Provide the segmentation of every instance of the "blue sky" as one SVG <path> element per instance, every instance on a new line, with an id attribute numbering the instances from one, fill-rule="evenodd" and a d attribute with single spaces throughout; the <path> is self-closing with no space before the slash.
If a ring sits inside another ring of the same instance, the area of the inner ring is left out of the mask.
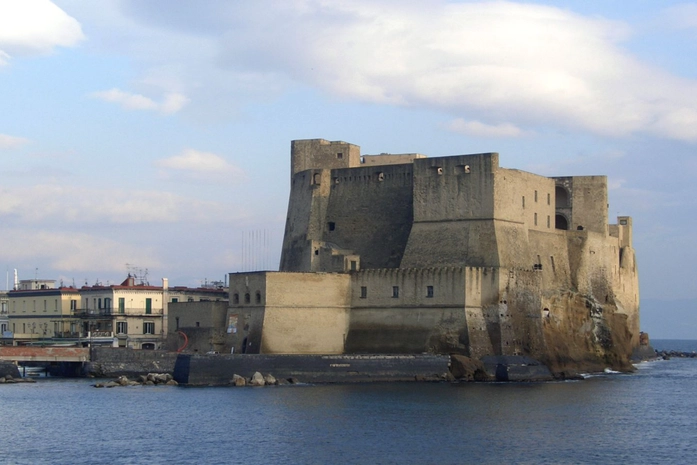
<path id="1" fill-rule="evenodd" d="M 290 140 L 308 138 L 343 140 L 360 145 L 363 153 L 418 152 L 433 156 L 498 151 L 502 166 L 548 175 L 608 175 L 610 188 L 610 216 L 633 216 L 646 330 L 660 337 L 697 337 L 694 234 L 697 205 L 697 2 L 639 1 L 480 2 L 429 0 L 412 3 L 394 0 L 260 0 L 256 2 L 135 0 L 22 0 L 0 0 L 0 263 L 7 270 L 19 269 L 20 278 L 37 276 L 77 284 L 123 280 L 127 262 L 148 269 L 151 282 L 167 276 L 173 284 L 190 285 L 223 278 L 226 272 L 277 267 L 287 205 Z"/>

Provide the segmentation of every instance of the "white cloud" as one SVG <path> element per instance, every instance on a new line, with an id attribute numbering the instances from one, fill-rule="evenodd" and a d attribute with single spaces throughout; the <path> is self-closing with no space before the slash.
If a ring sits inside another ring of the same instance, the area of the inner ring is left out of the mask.
<path id="1" fill-rule="evenodd" d="M 126 262 L 147 263 L 151 266 L 159 266 L 159 261 L 152 250 L 148 247 L 139 247 L 138 245 L 128 244 L 98 236 L 77 232 L 43 231 L 16 229 L 8 229 L 3 231 L 3 240 L 0 244 L 0 253 L 8 263 L 35 263 L 40 262 L 56 270 L 64 272 L 82 271 L 106 273 L 115 272 L 124 272 Z"/>
<path id="2" fill-rule="evenodd" d="M 572 128 L 603 135 L 624 136 L 639 132 L 688 141 L 697 141 L 697 80 L 680 78 L 643 63 L 620 47 L 632 32 L 626 23 L 578 14 L 551 6 L 499 1 L 449 3 L 443 0 L 406 3 L 389 0 L 290 0 L 283 2 L 260 0 L 251 4 L 213 1 L 206 10 L 185 3 L 162 9 L 162 3 L 121 2 L 121 14 L 146 28 L 163 52 L 140 57 L 144 78 L 165 81 L 175 75 L 193 98 L 206 98 L 211 111 L 220 106 L 218 99 L 255 88 L 277 88 L 291 81 L 312 86 L 339 97 L 391 105 L 418 107 L 447 112 L 468 121 L 488 121 L 493 133 L 510 131 L 506 124 L 522 129 L 540 125 Z M 211 86 L 219 90 L 216 96 L 206 95 Z M 177 47 L 165 45 L 175 35 Z M 246 89 L 244 77 L 253 76 Z"/>
<path id="3" fill-rule="evenodd" d="M 182 154 L 163 159 L 156 160 L 155 165 L 163 170 L 160 173 L 163 178 L 182 178 L 200 181 L 213 181 L 234 182 L 239 180 L 244 177 L 244 172 L 239 168 L 231 164 L 220 156 L 212 153 L 203 152 L 192 149 L 186 149 Z"/>
<path id="4" fill-rule="evenodd" d="M 105 91 L 93 92 L 90 96 L 109 102 L 116 103 L 129 110 L 152 110 L 167 114 L 175 113 L 182 109 L 189 101 L 187 97 L 178 93 L 172 93 L 165 95 L 164 99 L 160 104 L 151 99 L 143 95 L 131 93 L 115 88 Z"/>
<path id="5" fill-rule="evenodd" d="M 0 150 L 7 149 L 13 149 L 28 143 L 29 141 L 28 139 L 2 134 L 0 134 Z"/>
<path id="6" fill-rule="evenodd" d="M 80 24 L 58 7 L 48 0 L 0 0 L 0 65 L 6 64 L 12 56 L 43 54 L 50 53 L 56 46 L 71 47 L 84 39 Z"/>
<path id="7" fill-rule="evenodd" d="M 503 123 L 495 125 L 490 125 L 477 121 L 465 121 L 462 117 L 449 122 L 446 127 L 451 131 L 471 136 L 486 137 L 519 137 L 525 134 L 525 132 L 513 124 L 507 123 Z"/>
<path id="8" fill-rule="evenodd" d="M 159 223 L 172 224 L 184 221 L 196 221 L 204 223 L 227 221 L 239 216 L 240 212 L 231 211 L 230 205 L 187 198 L 173 193 L 141 190 L 124 190 L 104 188 L 95 189 L 54 184 L 48 184 L 22 188 L 6 188 L 0 192 L 0 218 L 5 216 L 17 222 L 37 224 L 113 224 L 155 224 Z"/>
<path id="9" fill-rule="evenodd" d="M 684 3 L 667 7 L 662 15 L 663 23 L 668 27 L 679 29 L 697 29 L 697 4 L 693 3 Z"/>

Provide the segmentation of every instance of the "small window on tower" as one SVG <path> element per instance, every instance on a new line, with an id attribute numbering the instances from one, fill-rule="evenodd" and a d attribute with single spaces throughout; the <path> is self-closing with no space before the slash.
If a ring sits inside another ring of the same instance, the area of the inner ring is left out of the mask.
<path id="1" fill-rule="evenodd" d="M 328 226 L 329 231 L 334 231 L 335 229 L 335 224 L 334 222 L 330 222 L 329 221 Z"/>
<path id="2" fill-rule="evenodd" d="M 343 153 L 339 152 L 336 154 L 337 158 L 338 159 L 342 159 L 343 157 Z"/>

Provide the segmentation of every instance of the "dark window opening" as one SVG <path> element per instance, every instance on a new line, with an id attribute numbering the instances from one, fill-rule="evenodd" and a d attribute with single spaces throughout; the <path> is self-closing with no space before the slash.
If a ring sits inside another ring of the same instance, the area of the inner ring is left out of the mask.
<path id="1" fill-rule="evenodd" d="M 399 287 L 397 286 L 393 286 L 392 291 L 392 297 L 394 298 L 398 298 L 399 296 Z"/>
<path id="2" fill-rule="evenodd" d="M 261 303 L 261 296 L 260 292 L 256 292 L 255 299 L 256 303 L 259 304 Z"/>
<path id="3" fill-rule="evenodd" d="M 559 215 L 555 215 L 555 229 L 564 230 L 568 230 L 569 228 L 568 224 L 568 220 L 562 215 L 557 214 Z"/>
<path id="4" fill-rule="evenodd" d="M 317 248 L 314 252 L 315 255 L 319 255 L 319 251 Z"/>
<path id="5" fill-rule="evenodd" d="M 329 231 L 334 231 L 336 226 L 335 223 L 336 222 L 330 222 L 329 221 L 328 226 Z"/>
<path id="6" fill-rule="evenodd" d="M 367 298 L 367 287 L 365 286 L 361 286 L 360 291 L 360 298 Z"/>
<path id="7" fill-rule="evenodd" d="M 577 230 L 584 230 L 584 227 L 580 225 L 577 227 Z"/>
<path id="8" fill-rule="evenodd" d="M 235 304 L 239 304 L 239 294 L 237 293 L 236 292 L 233 296 L 233 303 Z"/>
<path id="9" fill-rule="evenodd" d="M 432 298 L 434 295 L 434 290 L 433 286 L 427 286 L 427 298 Z"/>
<path id="10" fill-rule="evenodd" d="M 342 159 L 343 157 L 343 153 L 340 152 L 336 154 L 337 159 Z"/>
<path id="11" fill-rule="evenodd" d="M 352 271 L 356 271 L 357 269 L 357 262 L 355 260 L 351 260 L 350 263 L 350 270 Z"/>
<path id="12" fill-rule="evenodd" d="M 251 294 L 247 293 L 245 295 L 245 303 L 248 304 L 250 303 L 250 295 Z"/>
<path id="13" fill-rule="evenodd" d="M 564 187 L 560 186 L 555 186 L 555 208 L 565 208 L 569 207 L 569 193 Z"/>

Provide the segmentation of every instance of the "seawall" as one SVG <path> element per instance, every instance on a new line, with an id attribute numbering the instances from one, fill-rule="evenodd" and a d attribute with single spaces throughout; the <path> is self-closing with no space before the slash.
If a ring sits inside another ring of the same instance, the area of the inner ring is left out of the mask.
<path id="1" fill-rule="evenodd" d="M 85 375 L 95 377 L 116 377 L 121 376 L 136 377 L 141 374 L 156 373 L 173 373 L 178 353 L 171 352 L 144 350 L 136 350 L 125 348 L 101 347 L 93 347 L 91 351 L 91 361 L 85 364 L 84 369 Z"/>
<path id="2" fill-rule="evenodd" d="M 298 382 L 307 383 L 362 382 L 391 381 L 439 380 L 448 376 L 450 359 L 448 355 L 251 355 L 196 355 L 180 354 L 176 361 L 173 377 L 178 383 L 189 385 L 228 385 L 234 374 L 249 378 L 256 372 L 273 374 L 277 378 L 295 378 Z"/>

